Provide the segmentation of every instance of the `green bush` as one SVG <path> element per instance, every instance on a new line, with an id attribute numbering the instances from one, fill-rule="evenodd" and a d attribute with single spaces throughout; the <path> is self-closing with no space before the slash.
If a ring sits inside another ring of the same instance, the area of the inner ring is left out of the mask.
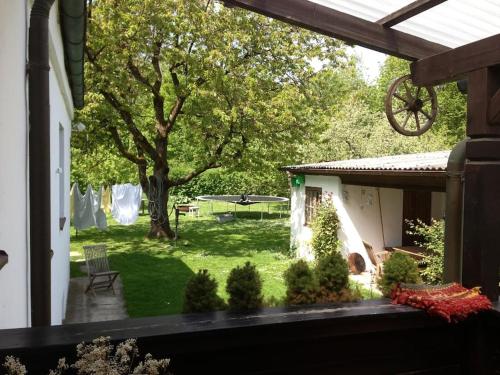
<path id="1" fill-rule="evenodd" d="M 286 291 L 285 303 L 288 305 L 312 304 L 316 302 L 318 287 L 313 271 L 310 268 L 307 262 L 303 260 L 299 260 L 291 265 L 284 273 L 284 277 L 287 290 Z"/>
<path id="2" fill-rule="evenodd" d="M 417 219 L 416 223 L 410 223 L 410 233 L 418 236 L 422 239 L 416 243 L 426 249 L 426 256 L 423 263 L 424 263 L 425 267 L 420 273 L 421 276 L 424 282 L 430 284 L 439 284 L 443 282 L 444 260 L 444 243 L 445 239 L 444 228 L 444 220 L 437 221 L 433 220 L 430 226 Z"/>
<path id="3" fill-rule="evenodd" d="M 255 266 L 248 262 L 246 262 L 244 266 L 232 269 L 227 280 L 226 290 L 230 297 L 228 301 L 229 309 L 234 310 L 243 310 L 256 309 L 262 307 L 263 302 L 262 289 L 262 283 L 261 278 Z"/>
<path id="4" fill-rule="evenodd" d="M 197 274 L 191 277 L 186 286 L 185 291 L 183 311 L 185 313 L 205 312 L 209 312 L 224 309 L 225 305 L 224 301 L 217 294 L 218 283 L 215 279 L 211 277 L 207 269 L 199 270 Z"/>
<path id="5" fill-rule="evenodd" d="M 348 264 L 340 253 L 332 253 L 319 259 L 316 266 L 316 273 L 320 287 L 330 292 L 339 292 L 343 289 L 348 287 L 349 281 L 349 273 Z"/>
<path id="6" fill-rule="evenodd" d="M 328 199 L 321 203 L 318 207 L 314 218 L 311 225 L 313 234 L 312 239 L 312 248 L 316 258 L 320 258 L 324 256 L 338 252 L 339 242 L 337 232 L 339 228 L 339 220 L 333 203 Z"/>
<path id="7" fill-rule="evenodd" d="M 392 289 L 399 283 L 417 283 L 419 280 L 418 268 L 416 262 L 406 254 L 397 253 L 393 253 L 390 257 L 384 264 L 384 268 L 382 277 L 377 282 L 378 287 L 385 297 L 390 297 Z"/>

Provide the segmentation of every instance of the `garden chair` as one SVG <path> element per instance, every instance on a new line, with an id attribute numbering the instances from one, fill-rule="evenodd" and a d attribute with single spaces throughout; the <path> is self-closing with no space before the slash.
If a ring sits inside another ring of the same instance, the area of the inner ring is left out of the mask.
<path id="1" fill-rule="evenodd" d="M 375 273 L 376 278 L 378 278 L 382 276 L 383 270 L 383 264 L 389 257 L 391 253 L 391 252 L 385 250 L 377 252 L 374 251 L 373 246 L 369 243 L 363 240 L 363 244 L 367 252 L 369 257 L 372 262 L 376 267 L 376 275 Z"/>
<path id="2" fill-rule="evenodd" d="M 102 244 L 83 246 L 84 251 L 89 283 L 85 291 L 86 294 L 90 289 L 95 296 L 95 289 L 112 289 L 113 293 L 115 293 L 113 285 L 120 272 L 110 270 L 109 264 L 106 251 L 106 245 Z"/>

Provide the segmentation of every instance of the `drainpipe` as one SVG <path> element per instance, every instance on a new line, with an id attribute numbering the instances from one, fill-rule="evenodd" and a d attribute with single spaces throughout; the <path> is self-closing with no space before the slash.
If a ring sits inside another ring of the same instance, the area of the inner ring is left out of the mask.
<path id="1" fill-rule="evenodd" d="M 28 47 L 29 111 L 29 164 L 30 216 L 30 260 L 31 282 L 31 320 L 32 326 L 49 326 L 51 322 L 51 215 L 50 192 L 50 116 L 49 67 L 49 12 L 55 0 L 35 0 L 31 10 Z"/>
<path id="2" fill-rule="evenodd" d="M 446 180 L 446 200 L 445 223 L 445 241 L 444 264 L 444 271 L 443 278 L 445 282 L 461 282 L 462 250 L 463 193 L 463 177 L 465 158 L 466 140 L 461 140 L 453 149 L 450 154 L 447 165 Z"/>

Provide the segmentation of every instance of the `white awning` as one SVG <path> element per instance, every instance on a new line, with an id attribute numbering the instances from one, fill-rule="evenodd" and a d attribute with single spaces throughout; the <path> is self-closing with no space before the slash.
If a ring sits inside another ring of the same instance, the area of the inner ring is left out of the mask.
<path id="1" fill-rule="evenodd" d="M 467 44 L 493 35 L 500 34 L 500 0 L 448 0 L 405 21 L 391 28 L 437 43 L 453 48 Z M 369 21 L 375 22 L 415 1 L 413 0 L 307 0 Z"/>

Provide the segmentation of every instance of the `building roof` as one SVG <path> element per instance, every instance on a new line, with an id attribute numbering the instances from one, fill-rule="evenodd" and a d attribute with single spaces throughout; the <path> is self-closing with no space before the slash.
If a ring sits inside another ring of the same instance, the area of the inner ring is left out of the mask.
<path id="1" fill-rule="evenodd" d="M 446 172 L 448 157 L 451 151 L 439 151 L 435 152 L 387 156 L 372 158 L 356 159 L 286 166 L 281 169 L 294 174 L 333 176 L 341 177 L 342 183 L 349 185 L 355 185 L 417 190 L 446 191 Z"/>
<path id="2" fill-rule="evenodd" d="M 500 3 L 496 0 L 450 0 L 442 2 L 434 1 L 437 5 L 395 25 L 391 28 L 449 47 L 454 48 L 500 33 Z M 379 0 L 375 1 L 357 0 L 309 0 L 309 1 L 372 22 L 376 22 L 406 6 L 414 2 L 414 0 Z"/>
<path id="3" fill-rule="evenodd" d="M 286 166 L 281 169 L 292 172 L 297 171 L 306 172 L 309 170 L 314 171 L 323 170 L 332 172 L 337 171 L 408 171 L 406 172 L 416 171 L 420 172 L 429 171 L 437 172 L 446 170 L 447 163 L 450 151 L 439 151 L 437 152 L 397 155 L 369 158 L 334 161 Z"/>

